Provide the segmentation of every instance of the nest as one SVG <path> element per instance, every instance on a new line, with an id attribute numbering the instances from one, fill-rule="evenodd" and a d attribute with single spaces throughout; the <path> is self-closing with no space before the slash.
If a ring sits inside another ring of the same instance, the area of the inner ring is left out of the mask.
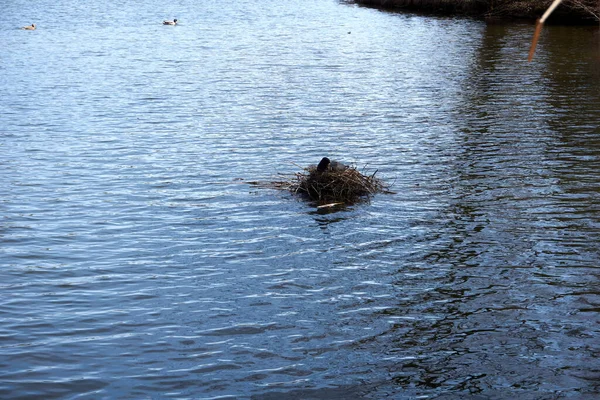
<path id="1" fill-rule="evenodd" d="M 295 194 L 299 194 L 304 196 L 313 201 L 317 201 L 319 204 L 332 203 L 354 203 L 362 199 L 367 199 L 378 192 L 389 193 L 389 186 L 379 179 L 375 177 L 376 171 L 370 175 L 365 175 L 360 172 L 354 167 L 349 167 L 342 169 L 331 169 L 321 172 L 317 171 L 317 166 L 310 166 L 303 171 L 295 174 L 287 181 L 279 182 L 272 182 L 270 186 L 275 188 L 288 190 Z"/>

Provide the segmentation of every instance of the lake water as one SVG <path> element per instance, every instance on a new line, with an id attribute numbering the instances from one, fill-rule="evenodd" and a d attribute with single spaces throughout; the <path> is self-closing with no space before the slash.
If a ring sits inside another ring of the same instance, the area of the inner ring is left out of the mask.
<path id="1" fill-rule="evenodd" d="M 0 0 L 0 345 L 0 397 L 8 399 L 153 399 L 168 398 L 341 399 L 422 398 L 591 399 L 600 396 L 600 49 L 598 27 L 546 27 L 533 63 L 525 62 L 534 26 L 527 24 L 487 25 L 481 21 L 384 12 L 331 0 L 163 2 L 21 1 Z M 393 192 L 331 213 L 319 213 L 315 206 L 287 193 L 250 184 L 294 173 L 325 156 L 344 160 L 391 183 Z M 179 26 L 162 26 L 162 20 L 179 18 Z M 17 29 L 36 22 L 36 32 Z"/>

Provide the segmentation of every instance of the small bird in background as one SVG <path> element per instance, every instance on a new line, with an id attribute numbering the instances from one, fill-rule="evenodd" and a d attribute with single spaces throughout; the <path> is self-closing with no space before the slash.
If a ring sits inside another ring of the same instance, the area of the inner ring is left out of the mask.
<path id="1" fill-rule="evenodd" d="M 36 25 L 32 23 L 30 26 L 26 26 L 21 28 L 21 29 L 26 30 L 34 30 L 36 29 Z"/>
<path id="2" fill-rule="evenodd" d="M 177 21 L 179 20 L 175 19 L 173 21 L 169 21 L 167 20 L 163 21 L 163 25 L 170 25 L 172 26 L 177 25 Z"/>

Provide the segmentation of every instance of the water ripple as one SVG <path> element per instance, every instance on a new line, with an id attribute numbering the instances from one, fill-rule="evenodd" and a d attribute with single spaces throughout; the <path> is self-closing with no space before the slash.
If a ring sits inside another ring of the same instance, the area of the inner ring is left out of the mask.
<path id="1" fill-rule="evenodd" d="M 2 261 L 0 312 L 0 398 L 15 398 L 298 398 L 335 399 L 444 397 L 529 398 L 565 396 L 591 398 L 598 396 L 598 258 L 600 142 L 597 134 L 598 102 L 597 34 L 592 28 L 548 26 L 534 64 L 524 60 L 531 33 L 530 25 L 490 25 L 472 20 L 389 13 L 329 0 L 194 5 L 79 3 L 63 0 L 24 7 L 13 1 L 3 9 L 2 39 L 6 48 L 0 73 L 0 179 L 0 257 Z M 251 186 L 246 182 L 276 180 L 326 156 L 344 160 L 394 183 L 394 195 L 383 195 L 325 214 L 287 193 Z M 28 33 L 11 26 L 27 14 L 40 28 Z M 164 27 L 159 22 L 177 16 L 180 26 Z"/>

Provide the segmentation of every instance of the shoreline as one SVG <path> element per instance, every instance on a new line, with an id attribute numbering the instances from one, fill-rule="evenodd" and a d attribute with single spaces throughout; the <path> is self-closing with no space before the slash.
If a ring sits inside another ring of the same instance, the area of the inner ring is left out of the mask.
<path id="1" fill-rule="evenodd" d="M 424 13 L 436 15 L 449 15 L 463 16 L 492 21 L 503 21 L 526 20 L 534 22 L 541 17 L 553 0 L 523 0 L 519 1 L 509 0 L 353 0 L 357 5 L 396 11 L 403 11 Z M 554 12 L 546 22 L 548 24 L 591 25 L 600 23 L 600 4 L 595 0 L 572 0 L 563 2 Z"/>

